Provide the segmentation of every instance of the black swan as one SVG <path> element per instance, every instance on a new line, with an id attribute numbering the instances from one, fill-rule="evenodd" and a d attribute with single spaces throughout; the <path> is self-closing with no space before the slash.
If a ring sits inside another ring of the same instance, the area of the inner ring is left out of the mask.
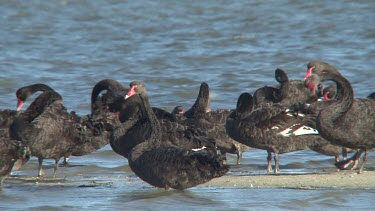
<path id="1" fill-rule="evenodd" d="M 8 129 L 13 122 L 18 116 L 21 112 L 21 110 L 26 100 L 35 93 L 40 91 L 42 92 L 54 90 L 52 88 L 45 84 L 37 83 L 33 84 L 19 88 L 16 92 L 17 104 L 16 110 L 7 109 L 0 111 L 0 116 L 1 128 L 6 128 L 7 136 L 6 136 L 9 140 L 9 134 Z M 13 166 L 12 171 L 15 171 L 22 167 L 28 160 L 29 156 L 28 155 L 27 159 L 18 159 Z"/>
<path id="2" fill-rule="evenodd" d="M 50 91 L 53 89 L 47 85 L 38 83 L 19 88 L 16 92 L 17 103 L 17 107 L 16 110 L 8 109 L 0 110 L 0 128 L 8 128 L 19 114 L 23 106 L 25 101 L 32 95 L 37 92 L 40 91 L 44 92 L 45 91 Z"/>
<path id="3" fill-rule="evenodd" d="M 21 112 L 22 106 L 23 108 L 24 103 L 30 96 L 39 91 L 43 92 L 52 90 L 52 88 L 47 85 L 38 83 L 19 88 L 16 92 L 17 104 L 16 110 L 9 109 L 1 110 L 0 113 L 0 126 L 1 130 L 0 134 L 1 138 L 4 142 L 8 144 L 6 146 L 10 147 L 9 150 L 13 150 L 16 149 L 15 146 L 25 149 L 26 148 L 20 141 L 10 139 L 9 135 L 9 131 L 8 129 Z M 11 166 L 10 170 L 15 171 L 25 164 L 29 159 L 29 154 L 27 149 L 27 156 L 22 157 L 18 159 L 14 157 L 14 162 Z M 14 151 L 9 151 L 9 155 L 16 155 L 11 153 Z M 6 149 L 7 148 L 3 148 L 0 150 L 4 150 L 4 154 Z M 4 158 L 4 163 L 9 157 Z M 5 147 L 3 144 L 2 147 Z M 25 152 L 22 154 L 25 155 Z"/>
<path id="4" fill-rule="evenodd" d="M 152 110 L 157 117 L 161 126 L 162 132 L 162 142 L 168 144 L 177 146 L 181 148 L 198 150 L 199 149 L 203 149 L 209 151 L 216 151 L 215 141 L 208 138 L 206 133 L 198 128 L 181 124 L 177 119 L 176 116 L 162 109 L 153 107 Z M 114 152 L 127 158 L 130 150 L 140 143 L 144 142 L 143 132 L 141 128 L 137 127 L 132 128 L 130 123 L 134 121 L 134 116 L 139 112 L 140 108 L 133 101 L 137 98 L 129 98 L 125 95 L 126 100 L 121 106 L 122 109 L 119 113 L 120 122 L 122 122 L 120 126 L 115 127 L 110 137 L 110 144 Z M 132 94 L 136 93 L 142 95 L 147 95 L 146 87 L 142 82 L 134 81 L 130 83 L 131 90 L 128 92 Z"/>
<path id="5" fill-rule="evenodd" d="M 272 172 L 271 159 L 272 161 L 271 153 L 274 153 L 275 166 L 274 173 L 279 172 L 279 162 L 278 155 L 284 153 L 305 149 L 310 146 L 315 144 L 319 144 L 326 141 L 322 139 L 316 130 L 307 126 L 305 126 L 315 119 L 307 116 L 302 116 L 287 112 L 289 110 L 280 104 L 276 103 L 270 103 L 261 105 L 254 108 L 254 100 L 250 93 L 242 93 L 238 100 L 236 109 L 229 116 L 226 123 L 226 130 L 230 137 L 237 141 L 250 147 L 267 150 L 268 154 L 267 160 L 268 164 L 267 171 Z"/>
<path id="6" fill-rule="evenodd" d="M 15 140 L 10 139 L 8 130 L 6 129 L 0 129 L 0 186 L 1 186 L 3 182 L 10 174 L 16 162 L 19 161 L 23 163 L 26 163 L 29 159 L 29 151 L 28 149 L 22 142 Z"/>
<path id="7" fill-rule="evenodd" d="M 316 92 L 312 93 L 308 93 L 309 89 L 305 86 L 305 82 L 301 80 L 290 80 L 285 72 L 281 69 L 275 69 L 275 78 L 279 83 L 279 88 L 269 87 L 263 87 L 257 90 L 254 94 L 255 105 L 258 106 L 264 103 L 279 103 L 297 112 L 299 111 L 301 105 L 303 105 L 316 102 L 321 95 L 326 100 L 333 97 L 336 93 L 336 86 L 333 84 L 327 87 L 322 91 L 322 85 L 319 83 L 317 86 Z M 321 154 L 331 156 L 335 156 L 335 160 L 338 161 L 339 155 L 342 154 L 345 160 L 347 153 L 352 151 L 351 149 L 345 148 L 325 142 L 321 141 L 320 144 L 316 144 L 309 146 L 310 149 Z M 315 65 L 319 67 L 323 67 L 317 61 L 309 63 L 309 65 Z M 338 72 L 333 66 L 328 66 L 336 73 Z M 314 116 L 310 111 L 307 115 L 312 115 L 311 117 L 317 116 L 316 112 Z M 310 127 L 316 128 L 316 124 L 311 124 Z M 300 115 L 304 115 L 304 112 L 300 112 Z M 311 68 L 310 71 L 314 71 Z M 327 63 L 323 63 L 327 65 Z"/>
<path id="8" fill-rule="evenodd" d="M 362 164 L 359 168 L 358 173 L 361 173 L 364 165 L 366 163 L 368 151 L 374 147 L 375 147 L 375 101 L 368 99 L 354 99 L 353 90 L 349 81 L 341 75 L 328 72 L 319 75 L 320 81 L 322 82 L 330 80 L 336 82 L 337 93 L 333 100 L 333 103 L 320 111 L 317 118 L 317 128 L 322 137 L 334 144 L 354 149 L 360 149 L 359 156 L 363 152 L 365 153 Z M 307 77 L 307 84 L 310 89 L 313 92 L 317 82 Z"/>
<path id="9" fill-rule="evenodd" d="M 301 106 L 304 107 L 306 103 L 313 103 L 317 101 L 319 97 L 323 95 L 321 90 L 323 85 L 319 84 L 317 89 L 316 93 L 308 93 L 311 91 L 305 86 L 305 82 L 301 80 L 290 80 L 285 72 L 281 69 L 275 69 L 275 78 L 279 85 L 274 87 L 265 86 L 255 91 L 254 96 L 254 100 L 255 106 L 260 106 L 264 104 L 271 103 L 279 103 L 287 107 L 293 111 L 298 115 L 302 116 L 306 113 L 312 118 L 317 116 L 317 113 L 312 113 L 311 111 L 301 110 Z M 335 156 L 335 160 L 339 161 L 338 160 L 340 153 L 345 157 L 349 149 L 344 148 L 344 152 L 342 147 L 330 144 L 329 142 L 319 141 L 319 143 L 309 146 L 310 149 L 321 154 L 331 156 Z M 325 97 L 327 97 L 327 94 L 331 95 L 336 93 L 334 85 L 334 90 L 332 90 L 332 87 L 324 89 L 326 93 Z M 313 128 L 317 128 L 313 121 L 312 120 L 308 126 Z M 268 152 L 269 159 L 271 156 L 270 152 Z"/>
<path id="10" fill-rule="evenodd" d="M 25 146 L 29 147 L 31 156 L 34 156 L 38 158 L 39 166 L 39 171 L 38 176 L 43 176 L 43 171 L 42 164 L 44 159 L 55 159 L 54 174 L 55 178 L 58 166 L 58 162 L 61 157 L 68 156 L 71 154 L 71 150 L 77 145 L 83 145 L 86 141 L 79 132 L 77 132 L 76 127 L 70 115 L 67 111 L 63 104 L 61 95 L 54 91 L 47 91 L 40 94 L 30 105 L 27 109 L 16 118 L 10 128 L 10 134 L 11 138 L 21 141 Z"/>
<path id="11" fill-rule="evenodd" d="M 305 76 L 306 86 L 311 86 L 310 89 L 315 89 L 316 84 L 320 83 L 319 75 L 330 73 L 336 75 L 341 75 L 341 73 L 333 66 L 325 62 L 321 61 L 312 61 L 307 64 L 307 71 Z M 332 99 L 336 96 L 337 89 L 336 84 L 332 84 L 325 88 L 324 100 L 324 102 L 318 102 L 314 103 L 307 109 L 309 113 L 312 113 L 317 116 L 319 111 L 333 103 L 333 101 L 326 101 Z M 357 167 L 362 153 L 364 151 L 360 150 L 361 151 L 354 154 L 351 158 L 336 162 L 335 165 L 338 169 L 344 170 L 353 163 L 349 169 L 351 170 Z M 354 150 L 344 147 L 343 146 L 344 151 L 343 152 L 343 157 L 345 158 L 348 152 Z M 371 93 L 367 98 L 371 99 Z M 315 82 L 310 84 L 310 81 Z M 331 146 L 327 147 L 330 148 Z"/>
<path id="12" fill-rule="evenodd" d="M 186 117 L 186 119 L 181 121 L 188 125 L 193 125 L 207 132 L 208 136 L 216 141 L 216 145 L 219 150 L 221 154 L 226 155 L 226 153 L 237 154 L 237 164 L 240 164 L 242 157 L 243 152 L 247 151 L 251 148 L 238 142 L 229 137 L 225 130 L 225 124 L 227 117 L 231 111 L 230 109 L 221 109 L 211 110 L 210 105 L 209 85 L 204 81 L 200 86 L 199 92 L 196 100 L 192 107 L 182 115 Z"/>
<path id="13" fill-rule="evenodd" d="M 91 99 L 91 114 L 82 117 L 75 114 L 75 112 L 70 113 L 71 118 L 77 127 L 77 129 L 87 141 L 84 145 L 79 145 L 73 148 L 71 152 L 71 156 L 82 156 L 96 151 L 109 143 L 110 134 L 114 127 L 118 126 L 120 122 L 116 111 L 120 109 L 127 91 L 120 83 L 115 80 L 109 79 L 105 79 L 96 83 L 92 90 Z M 63 164 L 68 164 L 68 157 L 64 157 Z M 104 90 L 105 94 L 100 95 Z"/>
<path id="14" fill-rule="evenodd" d="M 181 190 L 196 186 L 209 181 L 214 178 L 222 176 L 229 170 L 229 167 L 223 164 L 223 158 L 219 155 L 202 150 L 198 151 L 184 149 L 173 145 L 163 144 L 162 137 L 162 129 L 157 118 L 152 109 L 145 94 L 138 94 L 132 89 L 128 93 L 129 100 L 133 98 L 131 102 L 136 104 L 139 109 L 135 116 L 124 123 L 127 124 L 129 120 L 131 126 L 141 128 L 143 138 L 141 143 L 137 145 L 130 151 L 128 159 L 129 165 L 133 172 L 144 181 L 156 187 L 163 188 L 167 190 L 171 188 Z"/>

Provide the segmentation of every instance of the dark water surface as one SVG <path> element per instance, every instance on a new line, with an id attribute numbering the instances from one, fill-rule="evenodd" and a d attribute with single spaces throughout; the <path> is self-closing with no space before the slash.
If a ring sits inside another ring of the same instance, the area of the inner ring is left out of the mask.
<path id="1" fill-rule="evenodd" d="M 190 106 L 194 101 L 202 81 L 207 81 L 212 92 L 212 108 L 233 108 L 241 92 L 252 92 L 261 86 L 275 84 L 274 71 L 278 67 L 284 69 L 291 79 L 302 79 L 306 71 L 306 64 L 311 60 L 323 60 L 337 67 L 352 83 L 356 97 L 364 97 L 375 90 L 374 81 L 375 77 L 375 4 L 373 0 L 350 1 L 302 1 L 297 0 L 251 1 L 88 1 L 53 0 L 49 1 L 0 1 L 0 99 L 1 109 L 16 109 L 15 91 L 20 87 L 34 83 L 47 83 L 63 96 L 66 106 L 82 115 L 89 113 L 91 89 L 97 81 L 107 78 L 116 79 L 125 85 L 134 79 L 146 82 L 152 105 L 170 110 L 176 105 Z M 79 210 L 83 209 L 108 210 L 127 209 L 156 210 L 175 209 L 222 210 L 287 209 L 360 209 L 373 208 L 374 190 L 316 190 L 213 188 L 196 187 L 183 192 L 157 190 L 140 181 L 130 170 L 125 159 L 113 153 L 111 147 L 107 146 L 97 152 L 83 157 L 72 157 L 69 167 L 61 167 L 58 172 L 59 179 L 36 180 L 37 162 L 33 159 L 11 179 L 7 180 L 0 194 L 0 209 L 39 210 Z M 333 169 L 333 159 L 308 150 L 280 155 L 281 171 L 289 173 L 309 173 L 324 169 Z M 251 150 L 245 153 L 243 164 L 234 174 L 265 173 L 266 153 L 260 150 Z M 374 168 L 374 153 L 370 153 L 368 168 Z M 52 168 L 52 161 L 46 161 L 47 168 Z M 230 156 L 229 161 L 234 163 L 235 156 Z"/>

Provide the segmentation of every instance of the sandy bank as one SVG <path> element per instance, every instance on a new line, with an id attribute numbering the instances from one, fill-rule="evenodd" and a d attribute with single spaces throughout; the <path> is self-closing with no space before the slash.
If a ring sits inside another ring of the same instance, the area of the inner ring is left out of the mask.
<path id="1" fill-rule="evenodd" d="M 228 187 L 241 188 L 299 188 L 314 189 L 318 188 L 341 189 L 375 189 L 375 171 L 366 171 L 361 174 L 357 174 L 356 171 L 339 171 L 341 172 L 336 172 L 324 174 L 313 174 L 291 175 L 287 175 L 283 174 L 279 175 L 262 175 L 240 176 L 223 176 L 223 177 L 214 179 L 202 186 Z"/>

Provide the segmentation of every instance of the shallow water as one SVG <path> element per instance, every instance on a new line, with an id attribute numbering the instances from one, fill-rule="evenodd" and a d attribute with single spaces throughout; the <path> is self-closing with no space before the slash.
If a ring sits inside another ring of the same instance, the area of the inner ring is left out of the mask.
<path id="1" fill-rule="evenodd" d="M 69 110 L 74 110 L 83 115 L 89 113 L 89 102 L 91 90 L 97 81 L 107 78 L 116 79 L 125 85 L 134 79 L 146 82 L 152 105 L 170 110 L 176 105 L 188 107 L 194 102 L 201 82 L 208 81 L 212 94 L 211 108 L 233 108 L 241 92 L 252 92 L 261 86 L 275 84 L 274 71 L 278 67 L 284 69 L 291 79 L 302 79 L 306 70 L 306 64 L 311 60 L 323 60 L 335 66 L 351 81 L 356 97 L 364 97 L 375 90 L 373 82 L 375 61 L 375 30 L 373 26 L 375 6 L 372 0 L 352 1 L 301 1 L 297 0 L 251 1 L 118 1 L 114 0 L 100 1 L 83 1 L 56 0 L 52 1 L 0 1 L 0 73 L 0 103 L 2 109 L 16 107 L 15 92 L 19 87 L 34 83 L 47 83 L 61 94 Z M 0 209 L 31 209 L 40 210 L 77 209 L 124 209 L 161 210 L 166 208 L 181 209 L 243 210 L 250 209 L 327 209 L 350 208 L 354 209 L 371 208 L 374 190 L 313 190 L 217 188 L 196 187 L 183 192 L 176 191 L 166 192 L 152 188 L 138 179 L 130 170 L 125 159 L 113 153 L 107 145 L 98 152 L 82 157 L 73 157 L 69 167 L 61 167 L 58 172 L 59 179 L 38 181 L 33 177 L 37 174 L 37 163 L 34 158 L 22 170 L 15 172 L 13 178 L 6 181 L 0 193 Z M 280 155 L 281 173 L 310 173 L 333 168 L 333 159 L 308 150 Z M 266 153 L 260 150 L 249 150 L 240 167 L 233 167 L 231 174 L 248 174 L 265 173 Z M 374 153 L 370 153 L 370 161 L 366 168 L 374 169 Z M 47 160 L 46 165 L 52 169 L 52 162 Z M 229 161 L 234 163 L 235 157 L 230 155 Z"/>

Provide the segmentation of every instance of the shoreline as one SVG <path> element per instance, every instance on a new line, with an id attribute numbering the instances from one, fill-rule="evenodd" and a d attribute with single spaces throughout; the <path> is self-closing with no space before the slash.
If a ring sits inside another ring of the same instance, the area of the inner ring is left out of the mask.
<path id="1" fill-rule="evenodd" d="M 244 188 L 279 188 L 302 189 L 375 189 L 375 171 L 365 171 L 359 175 L 356 171 L 340 171 L 338 172 L 334 172 L 323 174 L 283 174 L 257 175 L 235 176 L 226 175 L 222 177 L 214 179 L 199 186 L 208 187 L 221 187 Z"/>

